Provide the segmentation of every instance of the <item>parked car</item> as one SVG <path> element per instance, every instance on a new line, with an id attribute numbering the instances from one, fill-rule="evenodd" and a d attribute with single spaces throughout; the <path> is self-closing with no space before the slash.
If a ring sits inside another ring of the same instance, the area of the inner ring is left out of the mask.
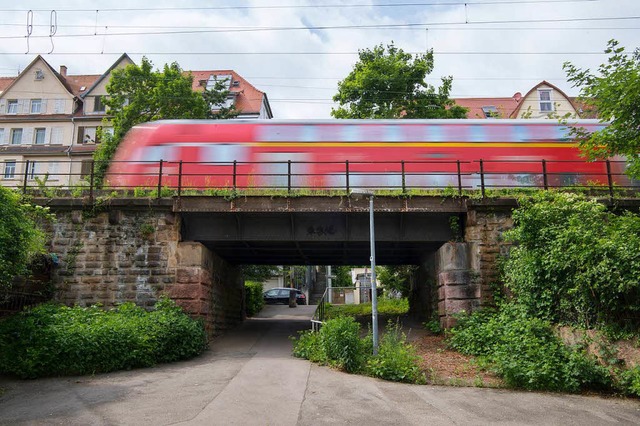
<path id="1" fill-rule="evenodd" d="M 306 305 L 306 298 L 305 294 L 301 291 L 296 289 L 288 288 L 274 288 L 264 292 L 263 297 L 266 304 L 276 304 L 280 303 L 289 304 L 289 296 L 292 291 L 296 293 L 296 303 L 302 305 Z"/>

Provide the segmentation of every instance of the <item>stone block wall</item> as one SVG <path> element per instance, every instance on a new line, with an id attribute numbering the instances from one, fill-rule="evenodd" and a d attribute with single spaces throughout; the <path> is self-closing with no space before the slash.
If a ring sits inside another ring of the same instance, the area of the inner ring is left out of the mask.
<path id="1" fill-rule="evenodd" d="M 244 283 L 239 268 L 231 266 L 201 244 L 196 242 L 183 242 L 178 245 L 177 256 L 176 283 L 167 289 L 167 294 L 188 312 L 204 319 L 209 335 L 218 335 L 239 323 L 244 319 Z"/>
<path id="2" fill-rule="evenodd" d="M 98 303 L 106 307 L 112 307 L 131 300 L 142 307 L 151 307 L 167 286 L 175 285 L 176 279 L 174 271 L 176 266 L 175 255 L 179 239 L 179 222 L 172 212 L 128 211 L 114 210 L 96 213 L 79 210 L 56 212 L 57 220 L 53 227 L 50 250 L 58 256 L 61 265 L 53 271 L 52 278 L 56 291 L 55 298 L 64 304 L 86 306 Z"/>
<path id="3" fill-rule="evenodd" d="M 447 242 L 436 252 L 436 264 L 438 300 L 438 314 L 441 325 L 445 328 L 449 328 L 456 324 L 453 315 L 462 311 L 471 312 L 480 306 L 480 297 L 479 286 L 470 270 L 469 247 L 468 243 L 452 242 Z"/>
<path id="4" fill-rule="evenodd" d="M 477 290 L 480 302 L 484 305 L 492 302 L 492 284 L 497 283 L 499 274 L 498 263 L 500 255 L 507 255 L 511 245 L 503 240 L 503 233 L 513 227 L 513 220 L 511 216 L 511 207 L 506 208 L 498 207 L 478 207 L 469 209 L 466 219 L 465 234 L 465 241 L 469 244 L 470 252 L 470 265 L 475 280 L 479 286 Z"/>
<path id="5" fill-rule="evenodd" d="M 99 304 L 107 308 L 126 302 L 133 302 L 142 307 L 151 307 L 161 295 L 167 295 L 193 317 L 203 318 L 210 336 L 219 334 L 243 319 L 244 287 L 239 270 L 225 262 L 199 243 L 180 242 L 180 218 L 168 209 L 110 208 L 98 213 L 84 210 L 67 210 L 55 211 L 58 220 L 52 225 L 50 251 L 58 256 L 60 264 L 52 273 L 52 280 L 55 290 L 55 299 L 65 304 L 85 306 Z"/>

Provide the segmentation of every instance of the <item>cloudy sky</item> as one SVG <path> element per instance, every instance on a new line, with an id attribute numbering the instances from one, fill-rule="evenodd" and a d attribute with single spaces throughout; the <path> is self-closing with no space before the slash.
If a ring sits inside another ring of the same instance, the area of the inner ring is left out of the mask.
<path id="1" fill-rule="evenodd" d="M 578 94 L 566 81 L 561 63 L 569 61 L 581 67 L 595 68 L 607 58 L 602 52 L 608 40 L 617 39 L 629 52 L 640 46 L 640 0 L 466 0 L 418 0 L 184 0 L 131 0 L 125 1 L 25 0 L 0 2 L 0 76 L 15 76 L 39 53 L 56 69 L 62 64 L 67 65 L 70 74 L 101 74 L 125 51 L 138 63 L 144 54 L 157 66 L 176 61 L 186 70 L 232 69 L 268 95 L 275 118 L 329 118 L 337 83 L 349 73 L 357 59 L 357 50 L 391 42 L 408 52 L 416 53 L 434 49 L 435 69 L 427 81 L 437 84 L 441 76 L 453 75 L 453 97 L 507 97 L 519 91 L 524 93 L 541 80 L 547 80 L 572 95 Z"/>

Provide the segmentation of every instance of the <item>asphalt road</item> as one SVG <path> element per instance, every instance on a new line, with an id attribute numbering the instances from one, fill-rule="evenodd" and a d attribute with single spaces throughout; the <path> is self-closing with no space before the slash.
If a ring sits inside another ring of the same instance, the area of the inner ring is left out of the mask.
<path id="1" fill-rule="evenodd" d="M 11 425 L 309 425 L 335 424 L 374 425 L 480 425 L 485 424 L 542 425 L 571 425 L 640 424 L 640 403 L 636 400 L 487 389 L 407 385 L 342 373 L 291 357 L 290 335 L 307 328 L 314 306 L 301 306 L 293 310 L 287 306 L 267 306 L 258 318 L 248 320 L 239 328 L 212 343 L 211 349 L 197 359 L 153 368 L 86 377 L 54 378 L 25 381 L 0 378 L 0 425 Z"/>

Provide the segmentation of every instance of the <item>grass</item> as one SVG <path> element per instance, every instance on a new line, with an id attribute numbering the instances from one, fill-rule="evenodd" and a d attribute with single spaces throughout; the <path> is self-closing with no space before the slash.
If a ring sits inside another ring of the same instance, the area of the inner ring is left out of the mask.
<path id="1" fill-rule="evenodd" d="M 361 304 L 335 305 L 330 304 L 326 304 L 326 317 L 329 319 L 345 316 L 358 317 L 371 316 L 372 312 L 372 307 L 371 303 L 365 303 Z M 401 316 L 407 314 L 409 309 L 409 304 L 408 299 L 392 299 L 382 298 L 378 300 L 378 314 L 382 316 Z"/>

